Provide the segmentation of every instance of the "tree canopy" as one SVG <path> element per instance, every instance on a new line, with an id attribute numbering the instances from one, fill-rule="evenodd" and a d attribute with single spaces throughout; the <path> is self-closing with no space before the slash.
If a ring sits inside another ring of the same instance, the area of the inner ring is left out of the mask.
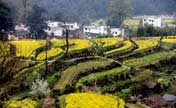
<path id="1" fill-rule="evenodd" d="M 4 31 L 6 32 L 12 30 L 13 26 L 13 22 L 11 13 L 11 9 L 3 2 L 1 1 L 3 0 L 0 0 L 0 26 L 1 24 L 0 29 L 1 32 Z"/>
<path id="2" fill-rule="evenodd" d="M 107 10 L 108 8 L 109 16 L 110 16 L 107 21 L 107 25 L 114 26 L 114 27 L 118 27 L 122 24 L 123 20 L 130 16 L 131 16 L 131 8 L 132 10 L 131 5 L 131 0 L 111 0 L 109 4 Z"/>
<path id="3" fill-rule="evenodd" d="M 46 21 L 46 17 L 45 16 L 46 10 L 43 8 L 37 5 L 34 5 L 33 8 L 33 10 L 29 16 L 28 16 L 27 20 L 27 24 L 30 28 L 30 31 L 32 38 L 39 39 L 43 37 L 43 38 L 46 36 L 46 32 L 44 30 L 48 28 Z"/>

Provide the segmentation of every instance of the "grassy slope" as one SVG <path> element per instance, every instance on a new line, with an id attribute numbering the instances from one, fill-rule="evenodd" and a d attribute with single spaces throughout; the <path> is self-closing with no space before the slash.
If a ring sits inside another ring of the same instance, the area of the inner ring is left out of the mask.
<path id="1" fill-rule="evenodd" d="M 124 65 L 125 64 L 132 67 L 136 67 L 143 66 L 155 63 L 157 61 L 171 58 L 175 56 L 176 56 L 176 50 L 172 50 L 174 51 L 166 51 L 168 52 L 165 51 L 159 52 L 149 55 L 145 56 L 141 58 L 133 59 L 124 61 Z"/>
<path id="2" fill-rule="evenodd" d="M 74 79 L 80 72 L 83 72 L 90 69 L 99 67 L 103 67 L 111 64 L 112 62 L 113 61 L 109 61 L 105 59 L 99 59 L 101 60 L 96 60 L 83 62 L 76 65 L 70 67 L 64 71 L 63 72 L 60 80 L 55 84 L 55 88 L 57 89 L 61 89 L 61 90 L 65 88 L 66 85 L 70 85 Z"/>

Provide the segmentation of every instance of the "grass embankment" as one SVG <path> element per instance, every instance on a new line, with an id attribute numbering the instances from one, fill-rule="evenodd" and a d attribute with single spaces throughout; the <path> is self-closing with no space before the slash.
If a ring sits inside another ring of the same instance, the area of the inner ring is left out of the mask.
<path id="1" fill-rule="evenodd" d="M 159 52 L 149 55 L 143 56 L 145 57 L 138 58 L 127 60 L 123 62 L 124 64 L 129 66 L 132 67 L 137 67 L 144 66 L 156 63 L 158 61 L 162 60 L 169 59 L 176 56 L 176 50 L 173 50 L 169 51 L 165 51 Z"/>
<path id="2" fill-rule="evenodd" d="M 64 71 L 62 73 L 60 80 L 56 83 L 54 88 L 57 89 L 62 90 L 68 85 L 72 85 L 73 80 L 77 78 L 80 73 L 83 73 L 89 70 L 96 69 L 96 68 L 105 67 L 109 65 L 113 62 L 112 60 L 102 59 L 98 59 L 96 60 L 92 60 L 80 63 L 79 63 L 76 65 L 70 67 Z"/>
<path id="3" fill-rule="evenodd" d="M 125 66 L 121 66 L 123 67 L 118 67 L 113 69 L 100 72 L 90 74 L 84 77 L 83 77 L 80 79 L 79 80 L 76 85 L 77 90 L 78 89 L 81 88 L 89 82 L 92 82 L 90 83 L 98 81 L 101 82 L 101 80 L 103 85 L 104 81 L 106 82 L 106 79 L 110 79 L 110 81 L 112 77 L 115 78 L 115 77 L 121 75 L 121 74 L 125 74 L 131 69 Z"/>

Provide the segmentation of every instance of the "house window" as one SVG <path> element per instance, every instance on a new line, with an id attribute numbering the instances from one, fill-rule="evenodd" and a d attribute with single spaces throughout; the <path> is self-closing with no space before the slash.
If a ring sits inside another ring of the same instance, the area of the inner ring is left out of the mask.
<path id="1" fill-rule="evenodd" d="M 84 29 L 87 30 L 87 28 Z"/>
<path id="2" fill-rule="evenodd" d="M 117 34 L 117 32 L 114 33 Z"/>
<path id="3" fill-rule="evenodd" d="M 71 25 L 71 28 L 73 28 L 73 25 Z"/>

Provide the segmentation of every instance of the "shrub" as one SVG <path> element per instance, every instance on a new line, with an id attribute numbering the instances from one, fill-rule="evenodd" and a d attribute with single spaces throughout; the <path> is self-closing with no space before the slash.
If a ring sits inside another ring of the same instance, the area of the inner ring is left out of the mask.
<path id="1" fill-rule="evenodd" d="M 50 90 L 48 83 L 48 82 L 43 79 L 37 78 L 39 79 L 37 79 L 33 82 L 32 83 L 31 88 L 32 92 L 31 93 L 37 97 L 39 99 L 41 97 L 45 97 L 49 96 L 51 91 Z"/>

